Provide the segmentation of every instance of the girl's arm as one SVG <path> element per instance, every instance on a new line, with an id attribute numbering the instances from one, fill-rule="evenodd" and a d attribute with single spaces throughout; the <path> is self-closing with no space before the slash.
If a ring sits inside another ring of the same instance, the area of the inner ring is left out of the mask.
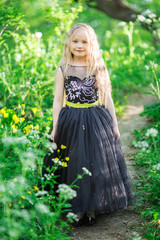
<path id="1" fill-rule="evenodd" d="M 120 133 L 118 128 L 118 124 L 115 111 L 114 104 L 112 99 L 111 92 L 108 96 L 107 101 L 107 107 L 113 119 L 113 126 L 114 124 L 113 129 L 114 136 L 113 134 L 114 140 L 118 140 L 120 136 Z"/>
<path id="2" fill-rule="evenodd" d="M 111 93 L 108 94 L 107 103 L 107 107 L 113 119 L 114 126 L 117 127 L 115 126 L 119 127 L 118 126 L 115 110 L 114 105 L 112 98 Z"/>
<path id="3" fill-rule="evenodd" d="M 61 111 L 63 105 L 64 89 L 64 78 L 61 70 L 60 67 L 57 71 L 56 77 L 55 94 L 53 104 L 53 129 L 51 135 L 54 141 L 54 136 L 56 131 L 57 123 L 60 111 Z"/>

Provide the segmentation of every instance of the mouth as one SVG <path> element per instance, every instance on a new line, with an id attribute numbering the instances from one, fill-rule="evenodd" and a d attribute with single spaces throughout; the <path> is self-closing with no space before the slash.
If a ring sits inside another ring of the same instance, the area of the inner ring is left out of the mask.
<path id="1" fill-rule="evenodd" d="M 75 50 L 78 52 L 83 52 L 83 50 Z"/>

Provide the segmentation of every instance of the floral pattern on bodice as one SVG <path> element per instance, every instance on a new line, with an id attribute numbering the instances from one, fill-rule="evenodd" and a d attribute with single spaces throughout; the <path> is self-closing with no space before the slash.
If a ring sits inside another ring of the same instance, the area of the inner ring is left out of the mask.
<path id="1" fill-rule="evenodd" d="M 87 78 L 81 79 L 76 76 L 67 76 L 65 79 L 65 84 L 64 84 L 66 95 L 66 100 L 73 103 L 81 103 L 79 104 L 88 103 L 92 103 L 98 100 L 99 96 L 98 95 L 98 89 L 96 85 L 96 80 L 95 75 L 92 75 Z"/>

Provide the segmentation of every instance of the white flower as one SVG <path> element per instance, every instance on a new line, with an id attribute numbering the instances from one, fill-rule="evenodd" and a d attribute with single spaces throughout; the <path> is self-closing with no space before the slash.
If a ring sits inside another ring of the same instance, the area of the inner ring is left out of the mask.
<path id="1" fill-rule="evenodd" d="M 35 35 L 37 38 L 41 38 L 42 37 L 42 33 L 40 32 L 36 32 Z"/>
<path id="2" fill-rule="evenodd" d="M 59 183 L 57 192 L 60 193 L 61 196 L 66 200 L 70 200 L 75 197 L 77 196 L 77 195 L 76 191 L 72 189 L 72 188 L 65 184 L 60 184 Z"/>
<path id="3" fill-rule="evenodd" d="M 47 214 L 49 213 L 49 210 L 47 206 L 43 204 L 36 204 L 35 209 L 36 207 L 36 210 L 42 213 Z"/>
<path id="4" fill-rule="evenodd" d="M 37 196 L 40 196 L 45 195 L 49 192 L 46 191 L 38 191 L 34 194 Z"/>
<path id="5" fill-rule="evenodd" d="M 156 18 L 156 14 L 152 13 L 147 16 L 151 18 Z"/>
<path id="6" fill-rule="evenodd" d="M 150 24 L 148 23 L 152 23 L 152 20 L 151 19 L 147 19 L 146 18 L 145 23 Z"/>
<path id="7" fill-rule="evenodd" d="M 126 22 L 122 22 L 124 21 L 121 22 L 116 25 L 122 27 L 126 25 Z"/>
<path id="8" fill-rule="evenodd" d="M 16 60 L 18 63 L 21 59 L 21 54 L 16 54 Z"/>
<path id="9" fill-rule="evenodd" d="M 92 174 L 89 170 L 84 167 L 82 169 L 84 173 L 90 176 L 92 176 Z"/>
<path id="10" fill-rule="evenodd" d="M 110 52 L 111 54 L 114 53 L 114 48 L 110 48 Z"/>
<path id="11" fill-rule="evenodd" d="M 118 48 L 118 52 L 121 53 L 123 52 L 123 49 L 122 48 Z"/>
<path id="12" fill-rule="evenodd" d="M 159 163 L 155 165 L 153 165 L 153 169 L 160 171 L 160 163 Z"/>
<path id="13" fill-rule="evenodd" d="M 138 15 L 138 19 L 142 22 L 146 20 L 146 18 L 142 15 Z"/>
<path id="14" fill-rule="evenodd" d="M 135 144 L 134 145 L 135 147 L 142 148 L 142 152 L 143 151 L 147 148 L 148 148 L 149 145 L 148 144 L 146 141 L 139 141 Z"/>
<path id="15" fill-rule="evenodd" d="M 158 130 L 153 128 L 151 128 L 147 130 L 146 135 L 147 136 L 149 136 L 156 137 L 158 133 Z"/>
<path id="16" fill-rule="evenodd" d="M 146 70 L 149 70 L 149 66 L 147 65 L 145 65 Z"/>
<path id="17" fill-rule="evenodd" d="M 70 211 L 67 215 L 68 220 L 71 222 L 74 221 L 72 220 L 78 221 L 78 219 L 77 215 L 71 212 Z"/>

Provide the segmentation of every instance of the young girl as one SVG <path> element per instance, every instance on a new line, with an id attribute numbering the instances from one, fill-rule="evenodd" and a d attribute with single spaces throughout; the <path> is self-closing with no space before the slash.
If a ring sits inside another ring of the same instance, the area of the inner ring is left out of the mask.
<path id="1" fill-rule="evenodd" d="M 83 224 L 90 225 L 95 224 L 95 217 L 97 214 L 111 212 L 120 209 L 126 209 L 130 201 L 130 193 L 129 188 L 130 182 L 123 153 L 121 147 L 120 136 L 114 106 L 111 95 L 111 85 L 108 73 L 104 62 L 101 56 L 95 32 L 89 25 L 80 23 L 73 26 L 70 30 L 66 39 L 60 65 L 57 70 L 56 81 L 55 94 L 53 106 L 53 128 L 51 136 L 59 148 L 62 144 L 66 146 L 65 155 L 70 158 L 67 167 L 61 170 L 60 183 L 65 183 L 69 185 L 76 179 L 77 175 L 83 173 L 82 168 L 85 167 L 91 172 L 91 176 L 86 175 L 75 183 L 80 187 L 75 189 L 77 192 L 77 197 L 73 198 L 71 202 L 73 212 L 77 214 L 79 220 L 75 222 L 75 226 L 79 226 Z M 51 160 L 55 153 L 45 158 L 44 166 L 50 166 L 55 163 Z"/>

